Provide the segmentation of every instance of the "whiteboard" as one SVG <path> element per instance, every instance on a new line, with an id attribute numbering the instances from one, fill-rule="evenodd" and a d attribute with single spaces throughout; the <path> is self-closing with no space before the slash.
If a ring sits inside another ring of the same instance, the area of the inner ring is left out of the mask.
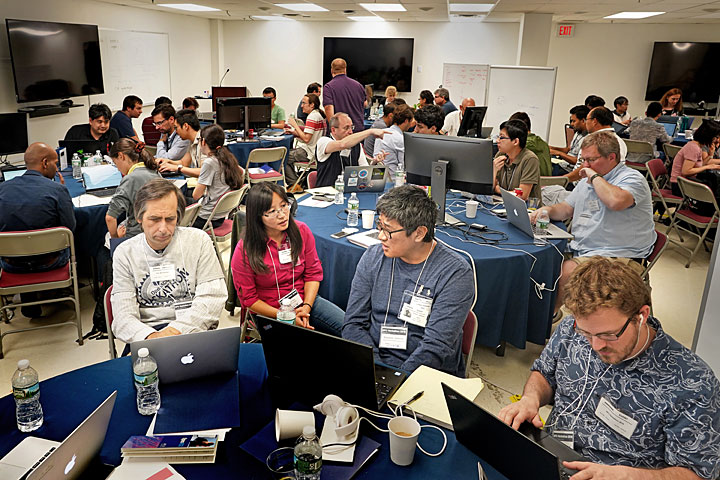
<path id="1" fill-rule="evenodd" d="M 714 245 L 709 268 L 694 338 L 692 350 L 700 356 L 713 370 L 716 376 L 720 377 L 720 352 L 718 348 L 718 339 L 720 339 L 720 270 L 718 250 Z"/>
<path id="2" fill-rule="evenodd" d="M 105 94 L 93 98 L 93 102 L 101 102 L 107 104 L 113 111 L 121 109 L 124 96 L 135 95 L 141 98 L 145 104 L 154 104 L 155 99 L 160 96 L 171 96 L 169 48 L 168 33 L 160 33 L 99 29 L 99 35 Z"/>
<path id="3" fill-rule="evenodd" d="M 473 98 L 478 106 L 485 105 L 486 92 L 487 81 L 489 69 L 489 65 L 473 64 L 461 64 L 443 63 L 443 77 L 442 86 L 449 90 L 451 99 L 458 107 L 463 98 Z"/>
<path id="4" fill-rule="evenodd" d="M 520 111 L 526 112 L 531 120 L 531 131 L 546 140 L 548 139 L 552 111 L 557 68 L 553 67 L 504 66 L 492 65 L 490 69 L 488 85 L 487 103 L 488 109 L 483 124 L 487 126 L 493 126 L 495 130 L 514 113 Z"/>

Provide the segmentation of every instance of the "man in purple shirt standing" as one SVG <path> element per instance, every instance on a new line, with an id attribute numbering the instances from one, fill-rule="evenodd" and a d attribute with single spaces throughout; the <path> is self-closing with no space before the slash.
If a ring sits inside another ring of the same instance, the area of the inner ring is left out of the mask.
<path id="1" fill-rule="evenodd" d="M 331 73 L 333 77 L 323 88 L 323 103 L 325 110 L 326 118 L 330 118 L 337 113 L 347 113 L 351 119 L 354 127 L 354 132 L 364 131 L 364 103 L 366 96 L 364 87 L 360 83 L 346 75 L 347 65 L 345 60 L 341 58 L 336 58 L 331 63 Z"/>

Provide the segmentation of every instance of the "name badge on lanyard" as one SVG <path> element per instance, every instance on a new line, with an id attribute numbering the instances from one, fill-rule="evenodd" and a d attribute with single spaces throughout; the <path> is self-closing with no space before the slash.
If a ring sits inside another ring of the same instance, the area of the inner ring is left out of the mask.
<path id="1" fill-rule="evenodd" d="M 408 328 L 404 326 L 394 326 L 384 325 L 381 326 L 379 347 L 381 348 L 398 349 L 405 350 L 407 347 Z"/>
<path id="2" fill-rule="evenodd" d="M 403 294 L 402 306 L 398 316 L 399 319 L 420 327 L 425 328 L 431 310 L 433 298 L 425 296 L 405 290 Z"/>
<path id="3" fill-rule="evenodd" d="M 595 413 L 596 417 L 602 421 L 611 429 L 629 440 L 637 427 L 638 421 L 634 419 L 617 408 L 606 398 L 603 396 L 598 403 Z"/>
<path id="4" fill-rule="evenodd" d="M 299 292 L 295 289 L 294 289 L 279 300 L 280 305 L 282 305 L 283 300 L 287 299 L 290 300 L 290 306 L 294 309 L 302 305 L 303 301 L 299 294 Z"/>
<path id="5" fill-rule="evenodd" d="M 160 264 L 162 265 L 150 266 L 150 278 L 153 283 L 159 283 L 171 281 L 175 280 L 176 273 L 174 264 Z"/>
<path id="6" fill-rule="evenodd" d="M 286 249 L 278 250 L 279 263 L 283 264 L 287 264 L 292 262 L 291 248 L 284 248 Z"/>

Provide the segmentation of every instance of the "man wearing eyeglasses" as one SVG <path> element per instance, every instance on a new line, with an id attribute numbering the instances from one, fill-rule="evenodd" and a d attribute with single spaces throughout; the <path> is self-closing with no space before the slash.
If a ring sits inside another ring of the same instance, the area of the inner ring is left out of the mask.
<path id="1" fill-rule="evenodd" d="M 566 468 L 578 470 L 572 479 L 716 479 L 720 472 L 720 384 L 708 365 L 697 356 L 664 332 L 658 320 L 650 315 L 651 300 L 649 288 L 632 267 L 596 256 L 576 269 L 568 282 L 565 303 L 574 314 L 561 322 L 541 355 L 533 364 L 521 400 L 502 409 L 499 418 L 516 429 L 526 420 L 541 428 L 539 408 L 552 402 L 554 406 L 544 429 L 586 457 L 589 462 L 563 462 Z"/>
<path id="2" fill-rule="evenodd" d="M 354 134 L 354 125 L 348 114 L 338 113 L 329 118 L 328 123 L 330 131 L 327 136 L 321 137 L 316 143 L 316 156 L 318 164 L 316 187 L 332 186 L 339 175 L 342 175 L 346 166 L 366 165 L 370 162 L 374 164 L 383 160 L 385 156 L 382 152 L 377 152 L 376 156 L 368 161 L 362 148 L 361 142 L 372 135 L 381 139 L 386 132 L 380 129 L 372 128 Z"/>
<path id="3" fill-rule="evenodd" d="M 581 180 L 565 201 L 538 209 L 529 216 L 533 224 L 540 211 L 546 211 L 551 220 L 562 221 L 572 218 L 572 231 L 574 238 L 569 245 L 574 257 L 563 262 L 555 308 L 556 313 L 562 304 L 567 279 L 578 264 L 595 255 L 609 257 L 627 263 L 638 272 L 643 272 L 642 262 L 651 252 L 656 239 L 656 233 L 654 228 L 651 195 L 647 182 L 641 173 L 619 162 L 620 148 L 615 132 L 597 132 L 584 139 L 581 149 L 582 167 L 578 170 Z"/>
<path id="4" fill-rule="evenodd" d="M 169 104 L 162 104 L 154 109 L 152 112 L 154 127 L 162 134 L 157 144 L 156 157 L 159 163 L 163 163 L 163 160 L 181 160 L 185 155 L 189 147 L 191 142 L 180 137 L 176 131 L 176 112 L 173 106 Z"/>
<path id="5" fill-rule="evenodd" d="M 465 367 L 461 349 L 463 326 L 474 297 L 472 271 L 468 261 L 434 238 L 437 207 L 423 190 L 410 184 L 390 189 L 377 203 L 379 239 L 382 244 L 369 247 L 357 265 L 346 310 L 342 333 L 342 337 L 374 347 L 375 360 L 410 372 L 424 365 L 458 376 L 464 377 Z"/>

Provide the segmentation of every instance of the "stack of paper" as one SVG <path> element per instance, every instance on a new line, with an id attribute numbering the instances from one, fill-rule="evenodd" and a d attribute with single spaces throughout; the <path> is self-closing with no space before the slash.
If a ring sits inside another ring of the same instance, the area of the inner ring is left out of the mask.
<path id="1" fill-rule="evenodd" d="M 395 407 L 408 401 L 419 393 L 424 392 L 420 398 L 411 403 L 410 407 L 419 418 L 452 430 L 452 424 L 442 388 L 441 382 L 449 386 L 467 398 L 474 401 L 484 387 L 482 379 L 478 378 L 463 379 L 434 369 L 426 366 L 421 366 L 412 373 L 390 399 L 389 403 Z"/>
<path id="2" fill-rule="evenodd" d="M 213 463 L 216 455 L 218 440 L 217 436 L 179 435 L 164 435 L 160 436 L 131 436 L 121 448 L 122 456 L 126 458 L 134 457 L 143 458 L 151 458 L 169 463 Z"/>

